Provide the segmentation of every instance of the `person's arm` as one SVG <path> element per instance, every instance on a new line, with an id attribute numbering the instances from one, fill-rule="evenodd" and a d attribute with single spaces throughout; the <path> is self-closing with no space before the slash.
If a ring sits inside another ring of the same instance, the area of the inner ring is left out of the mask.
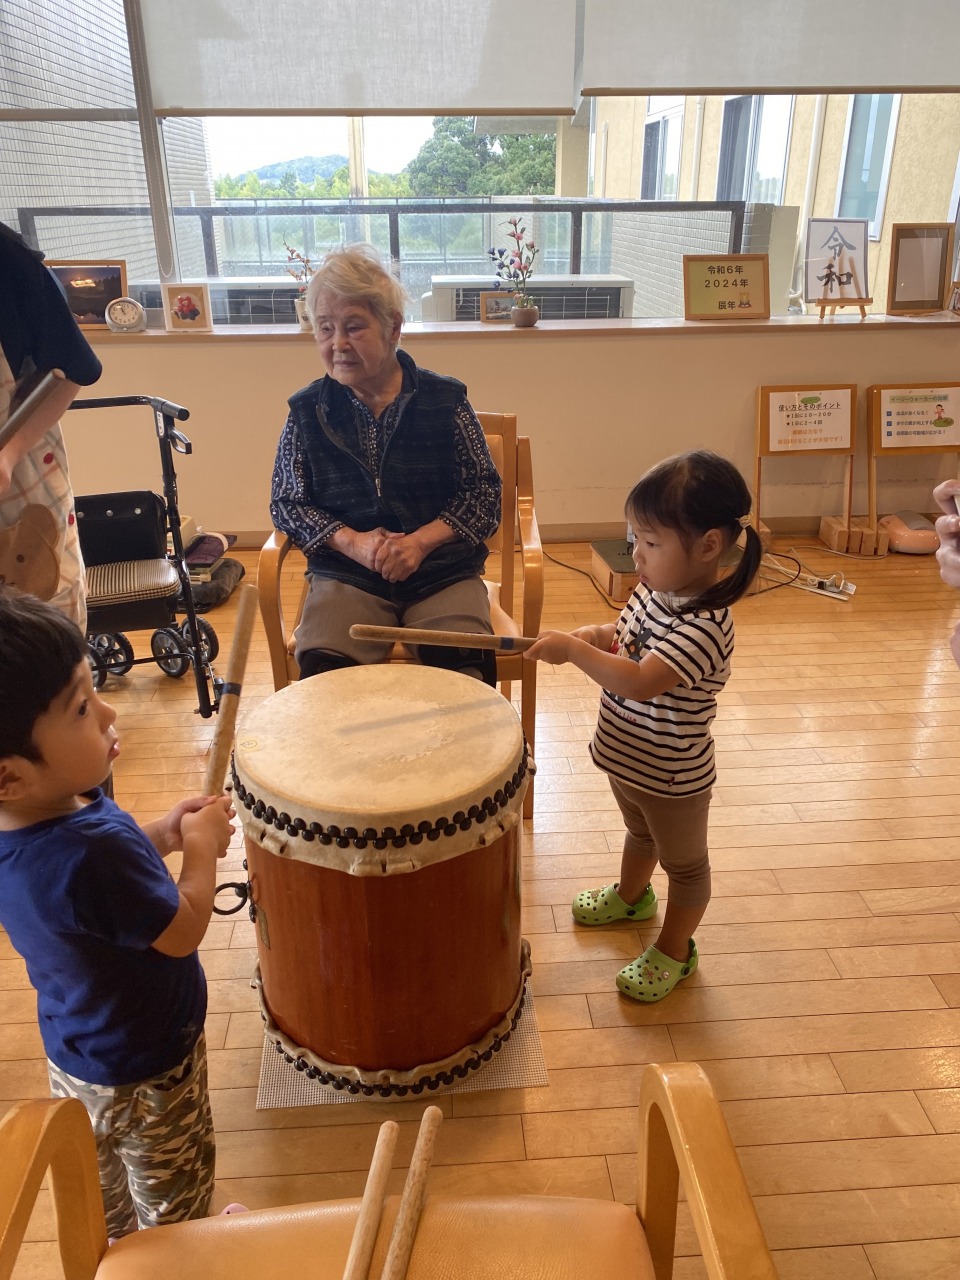
<path id="1" fill-rule="evenodd" d="M 216 883 L 216 863 L 226 852 L 233 829 L 229 820 L 231 805 L 229 797 L 224 796 L 196 811 L 183 814 L 180 823 L 182 835 L 182 868 L 177 880 L 178 906 L 172 921 L 153 941 L 152 947 L 166 956 L 185 957 L 197 949 L 206 931 L 212 912 Z"/>
<path id="2" fill-rule="evenodd" d="M 277 452 L 272 480 L 270 511 L 274 526 L 307 556 L 323 544 L 370 569 L 374 569 L 376 556 L 386 535 L 382 529 L 359 533 L 310 500 L 308 490 L 309 470 L 299 431 L 290 414 L 282 432 Z"/>
<path id="3" fill-rule="evenodd" d="M 648 654 L 638 662 L 600 648 L 574 634 L 554 631 L 542 632 L 534 645 L 523 654 L 526 659 L 557 664 L 571 662 L 603 688 L 616 695 L 638 702 L 647 701 L 666 692 L 682 683 L 680 673 L 653 653 Z"/>
<path id="4" fill-rule="evenodd" d="M 455 411 L 456 449 L 460 475 L 456 493 L 439 514 L 439 518 L 453 529 L 456 534 L 472 545 L 478 545 L 495 532 L 500 522 L 502 482 L 489 451 L 481 424 L 465 396 Z"/>
<path id="5" fill-rule="evenodd" d="M 612 649 L 617 634 L 617 623 L 612 622 L 603 624 L 595 624 L 575 629 L 568 634 L 582 640 L 596 648 L 607 651 Z"/>
<path id="6" fill-rule="evenodd" d="M 501 480 L 489 451 L 481 425 L 465 396 L 454 412 L 459 479 L 456 493 L 435 519 L 406 535 L 390 535 L 376 552 L 374 567 L 391 583 L 408 579 L 432 551 L 459 538 L 475 546 L 494 533 L 500 521 L 501 509 Z"/>

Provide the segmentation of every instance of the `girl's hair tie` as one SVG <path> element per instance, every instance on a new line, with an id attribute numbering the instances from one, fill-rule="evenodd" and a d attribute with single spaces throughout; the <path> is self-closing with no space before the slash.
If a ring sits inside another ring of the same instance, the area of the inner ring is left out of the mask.
<path id="1" fill-rule="evenodd" d="M 753 517 L 749 514 L 739 517 L 738 522 L 742 530 L 752 526 L 753 522 Z"/>

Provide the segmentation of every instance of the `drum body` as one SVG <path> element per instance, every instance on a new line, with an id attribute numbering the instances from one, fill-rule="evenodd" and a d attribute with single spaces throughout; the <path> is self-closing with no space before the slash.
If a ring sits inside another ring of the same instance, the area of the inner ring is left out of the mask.
<path id="1" fill-rule="evenodd" d="M 283 689 L 246 714 L 238 732 L 233 766 L 238 808 L 244 823 L 251 897 L 257 926 L 262 1012 L 279 1049 L 323 1083 L 390 1094 L 465 1074 L 500 1046 L 519 1016 L 530 958 L 520 932 L 520 814 L 529 766 L 516 712 L 497 692 L 461 674 L 398 663 L 331 672 Z"/>

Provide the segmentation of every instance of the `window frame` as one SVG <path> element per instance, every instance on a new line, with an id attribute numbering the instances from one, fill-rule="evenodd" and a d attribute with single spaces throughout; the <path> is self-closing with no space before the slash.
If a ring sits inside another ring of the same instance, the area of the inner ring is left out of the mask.
<path id="1" fill-rule="evenodd" d="M 651 110 L 650 103 L 653 99 L 648 97 L 643 129 L 644 133 L 641 157 L 641 169 L 639 198 L 643 200 L 662 201 L 675 201 L 680 199 L 680 185 L 683 156 L 683 134 L 686 100 L 684 96 L 672 95 L 676 100 L 670 105 Z M 663 188 L 665 172 L 664 165 L 667 139 L 674 121 L 678 125 L 679 133 L 677 153 L 676 190 L 673 195 L 664 195 Z M 656 125 L 656 160 L 654 172 L 653 192 L 644 193 L 644 183 L 647 172 L 647 143 L 650 129 Z"/>
<path id="2" fill-rule="evenodd" d="M 902 94 L 893 94 L 887 138 L 885 144 L 877 195 L 877 205 L 873 218 L 868 220 L 868 238 L 875 242 L 882 238 L 883 222 L 893 153 L 897 132 Z M 844 215 L 841 211 L 844 180 L 846 170 L 854 112 L 857 98 L 887 96 L 882 94 L 849 94 L 843 144 L 838 172 L 834 216 L 858 216 L 853 214 Z"/>
<path id="3" fill-rule="evenodd" d="M 784 203 L 786 180 L 792 134 L 796 94 L 733 94 L 724 96 L 723 110 L 721 116 L 720 141 L 718 149 L 716 195 L 716 200 L 741 200 L 751 203 Z M 778 199 L 774 202 L 758 200 L 753 194 L 752 188 L 763 123 L 763 106 L 768 97 L 789 97 L 789 119 L 784 139 L 782 167 L 780 171 Z M 750 104 L 748 130 L 743 172 L 738 191 L 721 192 L 723 161 L 724 126 L 728 103 L 747 99 Z"/>

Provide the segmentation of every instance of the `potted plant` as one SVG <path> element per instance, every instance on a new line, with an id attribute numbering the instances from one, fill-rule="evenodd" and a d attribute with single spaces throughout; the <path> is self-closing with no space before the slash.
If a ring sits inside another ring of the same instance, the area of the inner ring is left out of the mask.
<path id="1" fill-rule="evenodd" d="M 505 226 L 509 226 L 508 237 L 516 243 L 507 248 L 490 248 L 487 253 L 496 263 L 497 287 L 512 288 L 514 293 L 514 305 L 511 311 L 512 323 L 518 327 L 532 327 L 539 320 L 539 309 L 527 289 L 529 277 L 532 273 L 534 261 L 539 251 L 533 240 L 525 238 L 526 230 L 518 217 L 507 219 Z"/>
<path id="2" fill-rule="evenodd" d="M 312 325 L 306 310 L 306 304 L 305 297 L 307 285 L 315 269 L 312 264 L 310 259 L 295 248 L 291 247 L 284 238 L 283 244 L 287 254 L 287 261 L 286 270 L 298 283 L 300 287 L 295 303 L 296 314 L 301 329 L 312 331 Z"/>

